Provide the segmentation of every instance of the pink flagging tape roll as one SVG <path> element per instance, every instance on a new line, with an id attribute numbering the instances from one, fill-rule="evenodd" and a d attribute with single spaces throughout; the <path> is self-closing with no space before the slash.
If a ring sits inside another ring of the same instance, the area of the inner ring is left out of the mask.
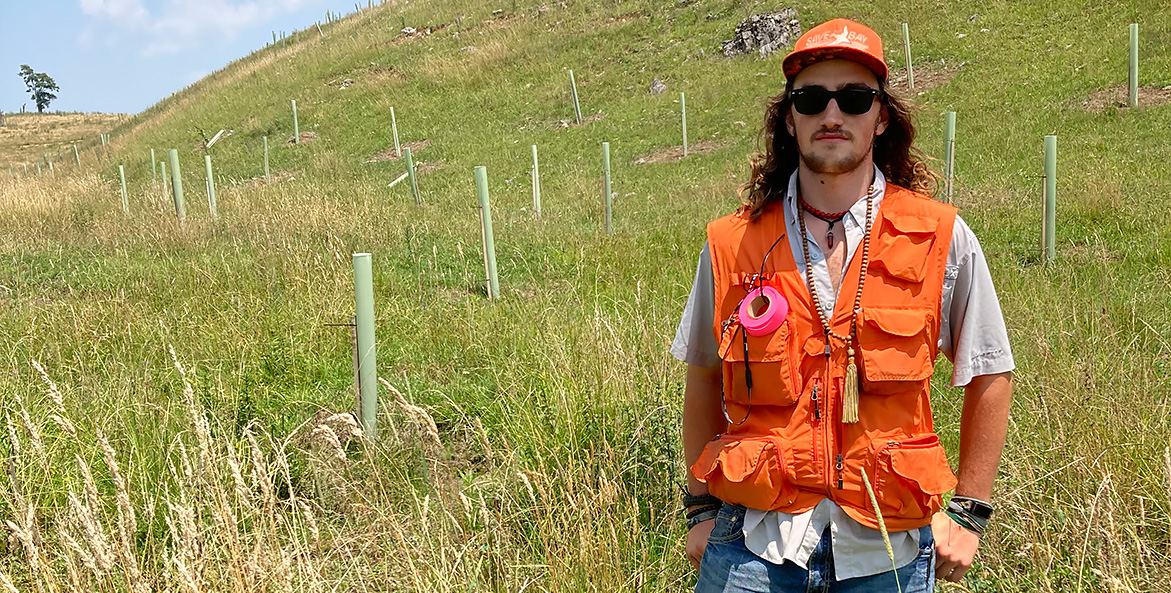
<path id="1" fill-rule="evenodd" d="M 750 291 L 741 302 L 739 308 L 739 315 L 740 321 L 747 333 L 755 337 L 763 336 L 774 332 L 782 325 L 789 309 L 788 303 L 784 296 L 772 286 L 766 286 Z"/>

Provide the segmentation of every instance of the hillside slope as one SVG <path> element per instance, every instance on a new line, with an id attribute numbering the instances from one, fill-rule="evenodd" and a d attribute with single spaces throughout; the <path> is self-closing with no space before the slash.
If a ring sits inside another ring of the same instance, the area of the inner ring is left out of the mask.
<path id="1" fill-rule="evenodd" d="M 724 58 L 718 49 L 744 15 L 777 7 L 722 0 L 565 2 L 402 2 L 378 5 L 247 56 L 112 129 L 111 158 L 62 169 L 56 179 L 0 176 L 0 341 L 9 368 L 0 377 L 12 470 L 0 486 L 0 517 L 17 527 L 12 545 L 0 545 L 0 568 L 20 589 L 127 590 L 144 583 L 155 589 L 454 591 L 677 591 L 692 587 L 677 496 L 684 474 L 679 436 L 684 368 L 666 353 L 692 280 L 705 222 L 735 209 L 766 100 L 781 89 L 780 56 Z M 945 111 L 958 112 L 956 205 L 980 238 L 1000 295 L 1018 367 L 1012 425 L 997 490 L 997 520 L 965 585 L 971 591 L 1169 591 L 1171 528 L 1171 309 L 1170 144 L 1171 106 L 1154 104 L 1171 78 L 1171 27 L 1157 2 L 1054 4 L 902 1 L 800 4 L 802 27 L 839 15 L 866 22 L 884 37 L 894 78 L 902 76 L 901 22 L 911 23 L 920 147 L 940 156 Z M 351 253 L 373 253 L 379 372 L 392 388 L 381 391 L 378 443 L 350 442 L 343 420 L 322 418 L 354 408 L 348 321 L 354 310 Z M 1040 263 L 1041 146 L 1046 133 L 1059 135 L 1058 260 Z M 487 166 L 503 299 L 486 300 L 473 167 Z M 1141 81 L 1152 101 L 1135 109 L 1083 106 L 1094 93 L 1126 85 L 1127 24 L 1140 22 Z M 948 386 L 951 366 L 941 358 L 934 378 L 936 425 L 956 462 L 962 391 Z M 181 225 L 148 160 L 178 149 L 188 218 Z M 422 206 L 415 205 L 407 182 L 386 187 L 407 169 L 393 153 L 389 108 L 418 166 Z M 615 233 L 603 231 L 601 142 L 611 143 Z M 679 92 L 686 93 L 689 142 L 702 149 L 680 161 L 662 156 L 680 145 Z M 204 152 L 214 161 L 219 220 L 212 220 L 204 188 Z M 533 214 L 529 171 L 534 143 L 540 156 L 542 214 Z M 567 71 L 573 70 L 587 124 L 575 125 Z M 117 165 L 124 165 L 131 214 L 123 215 Z M 271 181 L 264 181 L 263 138 L 268 137 Z M 293 145 L 292 99 L 304 141 Z M 648 93 L 657 77 L 668 92 Z"/>

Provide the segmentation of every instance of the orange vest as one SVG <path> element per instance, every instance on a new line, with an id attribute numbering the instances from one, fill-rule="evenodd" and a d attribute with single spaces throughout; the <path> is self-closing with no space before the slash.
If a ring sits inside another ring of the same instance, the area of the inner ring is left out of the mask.
<path id="1" fill-rule="evenodd" d="M 802 513 L 829 497 L 856 521 L 875 529 L 879 525 L 862 481 L 861 469 L 866 468 L 888 530 L 910 530 L 927 524 L 942 505 L 941 495 L 957 484 L 934 428 L 928 392 L 937 352 L 944 271 L 957 209 L 888 183 L 870 235 L 870 258 L 858 319 L 859 423 L 839 421 L 848 347 L 833 337 L 826 356 L 826 337 L 788 243 L 783 206 L 775 203 L 754 223 L 740 212 L 709 223 L 708 236 L 714 280 L 716 317 L 714 327 L 722 360 L 723 390 L 728 415 L 735 423 L 709 443 L 690 471 L 721 500 L 755 509 Z M 789 311 L 782 326 L 771 334 L 748 338 L 747 359 L 752 378 L 752 390 L 746 388 L 744 332 L 735 313 L 750 287 L 771 284 L 789 301 Z M 827 318 L 835 333 L 848 336 L 862 257 L 859 249 L 845 271 L 833 316 Z M 759 281 L 753 283 L 768 250 L 778 238 Z"/>

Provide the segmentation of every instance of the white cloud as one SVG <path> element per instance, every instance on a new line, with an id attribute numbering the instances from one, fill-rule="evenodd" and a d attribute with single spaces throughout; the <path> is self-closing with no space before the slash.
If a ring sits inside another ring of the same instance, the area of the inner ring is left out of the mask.
<path id="1" fill-rule="evenodd" d="M 132 25 L 142 23 L 148 18 L 148 12 L 139 0 L 80 0 L 81 11 L 88 16 L 104 17 L 125 25 Z"/>
<path id="2" fill-rule="evenodd" d="M 167 0 L 159 7 L 148 10 L 140 0 L 79 0 L 82 12 L 94 19 L 106 20 L 111 25 L 143 37 L 143 56 L 172 53 L 198 45 L 209 38 L 232 39 L 242 31 L 263 23 L 282 14 L 295 11 L 315 2 L 315 0 Z"/>

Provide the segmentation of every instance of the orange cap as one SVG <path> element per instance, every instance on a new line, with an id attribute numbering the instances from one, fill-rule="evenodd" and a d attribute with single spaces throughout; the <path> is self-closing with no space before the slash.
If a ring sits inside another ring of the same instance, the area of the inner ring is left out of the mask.
<path id="1" fill-rule="evenodd" d="M 790 80 L 804 68 L 814 63 L 828 59 L 839 58 L 851 60 L 869 68 L 883 83 L 887 78 L 888 70 L 883 58 L 882 42 L 879 36 L 870 28 L 847 19 L 839 18 L 821 24 L 809 30 L 798 39 L 792 52 L 785 57 L 782 64 L 784 75 Z"/>

